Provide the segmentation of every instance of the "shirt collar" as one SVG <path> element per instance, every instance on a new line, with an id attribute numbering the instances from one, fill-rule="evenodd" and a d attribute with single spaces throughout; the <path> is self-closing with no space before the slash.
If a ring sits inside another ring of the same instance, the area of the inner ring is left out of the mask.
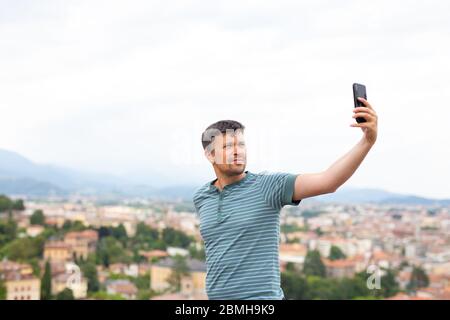
<path id="1" fill-rule="evenodd" d="M 225 190 L 232 188 L 241 184 L 248 179 L 251 174 L 249 171 L 245 171 L 246 175 L 241 179 L 225 186 L 222 191 Z M 217 178 L 216 178 L 209 183 L 209 190 L 212 191 L 217 191 L 221 192 L 219 190 L 214 184 L 217 180 Z"/>

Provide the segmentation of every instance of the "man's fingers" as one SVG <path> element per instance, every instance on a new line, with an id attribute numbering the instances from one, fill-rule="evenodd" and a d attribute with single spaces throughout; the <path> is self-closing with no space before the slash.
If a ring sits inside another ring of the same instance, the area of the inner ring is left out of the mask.
<path id="1" fill-rule="evenodd" d="M 368 107 L 358 107 L 354 108 L 353 112 L 365 112 L 370 114 L 374 116 L 376 116 L 376 114 L 374 110 L 372 109 L 366 108 Z"/>
<path id="2" fill-rule="evenodd" d="M 366 119 L 367 120 L 373 120 L 375 117 L 372 115 L 368 113 L 364 113 L 360 112 L 361 113 L 356 113 L 352 116 L 353 118 L 362 117 Z"/>
<path id="3" fill-rule="evenodd" d="M 373 109 L 369 102 L 363 98 L 362 97 L 358 97 L 358 100 L 362 102 L 365 106 L 373 110 Z"/>
<path id="4" fill-rule="evenodd" d="M 355 127 L 370 128 L 373 126 L 372 123 L 368 122 L 364 122 L 362 123 L 352 123 L 351 122 L 350 127 Z"/>

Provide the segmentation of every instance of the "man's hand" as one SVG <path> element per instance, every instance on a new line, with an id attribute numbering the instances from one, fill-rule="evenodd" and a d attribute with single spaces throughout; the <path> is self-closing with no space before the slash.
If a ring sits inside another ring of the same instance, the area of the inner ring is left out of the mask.
<path id="1" fill-rule="evenodd" d="M 358 98 L 365 106 L 354 108 L 354 113 L 353 118 L 360 117 L 364 117 L 367 121 L 363 123 L 354 123 L 349 126 L 356 127 L 360 127 L 364 133 L 364 138 L 353 148 L 334 163 L 326 170 L 320 173 L 300 174 L 296 177 L 293 199 L 295 201 L 323 194 L 335 192 L 342 184 L 350 178 L 359 166 L 377 139 L 377 115 L 370 104 L 364 98 Z"/>
<path id="2" fill-rule="evenodd" d="M 353 118 L 361 117 L 365 118 L 367 122 L 359 123 L 353 123 L 349 126 L 354 127 L 360 127 L 364 133 L 364 137 L 367 142 L 372 145 L 374 144 L 377 138 L 377 122 L 378 118 L 376 113 L 373 108 L 368 101 L 363 98 L 357 98 L 365 105 L 362 107 L 358 107 L 354 108 L 353 112 L 354 112 Z"/>

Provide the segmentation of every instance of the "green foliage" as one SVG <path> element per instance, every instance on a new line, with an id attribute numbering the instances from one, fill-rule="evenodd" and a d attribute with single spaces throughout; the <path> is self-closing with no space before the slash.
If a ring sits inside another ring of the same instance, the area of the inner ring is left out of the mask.
<path id="1" fill-rule="evenodd" d="M 197 249 L 195 244 L 194 243 L 190 245 L 189 249 L 189 253 L 192 258 L 202 261 L 204 261 L 206 260 L 205 249 L 203 245 L 202 246 L 200 249 Z"/>
<path id="2" fill-rule="evenodd" d="M 169 246 L 188 248 L 192 240 L 192 238 L 188 236 L 184 233 L 178 230 L 169 227 L 164 229 L 162 235 L 162 240 Z"/>
<path id="3" fill-rule="evenodd" d="M 126 244 L 126 242 L 128 238 L 126 230 L 123 224 L 119 224 L 119 226 L 115 228 L 112 229 L 112 237 L 113 237 L 118 240 L 123 244 Z"/>
<path id="4" fill-rule="evenodd" d="M 324 234 L 320 227 L 316 228 L 314 231 L 317 235 L 318 236 L 320 237 L 321 236 Z"/>
<path id="5" fill-rule="evenodd" d="M 180 291 L 181 287 L 181 281 L 182 277 L 188 275 L 189 273 L 189 269 L 187 265 L 186 258 L 180 255 L 176 255 L 172 258 L 174 259 L 174 263 L 172 271 L 169 277 L 168 282 L 172 291 L 172 292 L 176 292 Z"/>
<path id="6" fill-rule="evenodd" d="M 17 211 L 21 211 L 25 210 L 25 207 L 22 199 L 15 200 L 15 201 L 4 195 L 0 195 L 0 213 L 3 212 L 7 212 L 13 210 Z"/>
<path id="7" fill-rule="evenodd" d="M 7 221 L 0 221 L 0 247 L 8 243 L 16 238 L 17 234 L 17 224 L 13 219 L 9 218 L 8 217 Z"/>
<path id="8" fill-rule="evenodd" d="M 148 300 L 154 295 L 152 291 L 150 290 L 138 290 L 138 293 L 136 299 L 139 300 Z"/>
<path id="9" fill-rule="evenodd" d="M 330 260 L 334 260 L 345 259 L 346 257 L 346 256 L 339 247 L 333 245 L 330 250 L 329 258 Z"/>
<path id="10" fill-rule="evenodd" d="M 90 298 L 98 300 L 124 300 L 126 299 L 119 294 L 108 294 L 107 292 L 103 291 L 99 291 L 89 295 Z"/>
<path id="11" fill-rule="evenodd" d="M 307 228 L 305 227 L 299 227 L 298 225 L 294 224 L 282 224 L 280 227 L 280 232 L 285 233 L 290 233 L 300 231 L 307 231 Z"/>
<path id="12" fill-rule="evenodd" d="M 7 291 L 6 293 L 6 288 L 4 283 L 0 278 L 0 300 L 4 300 L 6 299 Z"/>
<path id="13" fill-rule="evenodd" d="M 45 216 L 42 210 L 35 210 L 31 216 L 30 219 L 30 224 L 35 225 L 40 225 L 44 226 L 45 224 Z"/>
<path id="14" fill-rule="evenodd" d="M 127 252 L 124 248 L 121 242 L 111 236 L 108 236 L 101 239 L 98 244 L 97 251 L 97 263 L 100 263 L 107 267 L 111 264 L 121 262 L 126 263 L 130 263 L 132 260 L 132 258 Z"/>
<path id="15" fill-rule="evenodd" d="M 381 290 L 367 288 L 367 281 L 368 276 L 365 272 L 357 273 L 351 278 L 344 278 L 340 279 L 332 278 L 326 278 L 315 276 L 308 276 L 292 271 L 286 271 L 281 274 L 281 284 L 286 297 L 293 300 L 297 300 L 330 299 L 334 300 L 363 299 L 378 299 L 393 296 L 398 292 L 398 285 L 395 281 L 393 270 L 386 270 L 386 274 L 381 279 Z"/>
<path id="16" fill-rule="evenodd" d="M 387 273 L 385 274 L 381 277 L 381 290 L 377 290 L 380 291 L 377 295 L 379 296 L 386 297 L 390 297 L 396 295 L 400 290 L 399 285 L 396 280 L 396 275 L 394 271 L 389 269 L 384 271 Z"/>
<path id="17" fill-rule="evenodd" d="M 51 290 L 51 267 L 49 261 L 47 261 L 45 265 L 45 269 L 44 274 L 41 280 L 41 300 L 50 300 L 52 299 Z"/>
<path id="18" fill-rule="evenodd" d="M 88 227 L 84 225 L 85 224 L 81 221 L 77 220 L 73 221 L 69 220 L 65 220 L 63 225 L 61 229 L 62 229 L 63 233 L 64 233 L 75 231 L 75 232 L 82 231 L 88 229 Z"/>
<path id="19" fill-rule="evenodd" d="M 134 276 L 131 280 L 136 286 L 139 290 L 149 290 L 150 288 L 150 274 L 148 273 L 146 274 L 141 276 L 135 277 Z"/>
<path id="20" fill-rule="evenodd" d="M 163 249 L 163 250 L 167 247 L 159 239 L 159 234 L 158 230 L 152 228 L 141 222 L 136 225 L 136 232 L 134 236 L 131 240 L 131 246 L 136 249 L 136 251 L 140 250 Z"/>
<path id="21" fill-rule="evenodd" d="M 14 201 L 12 206 L 12 210 L 20 211 L 24 211 L 25 209 L 24 203 L 22 199 L 17 199 L 19 200 Z"/>
<path id="22" fill-rule="evenodd" d="M 88 284 L 88 292 L 95 292 L 99 291 L 100 287 L 100 283 L 99 283 L 97 270 L 96 265 L 91 261 L 89 261 L 85 263 L 80 263 L 80 267 L 84 276 L 87 278 Z"/>
<path id="23" fill-rule="evenodd" d="M 426 273 L 421 267 L 415 266 L 414 266 L 412 271 L 410 280 L 406 288 L 410 291 L 414 291 L 420 288 L 423 288 L 428 287 L 429 283 L 429 279 Z"/>
<path id="24" fill-rule="evenodd" d="M 56 295 L 56 300 L 75 300 L 72 289 L 66 288 L 60 292 Z"/>
<path id="25" fill-rule="evenodd" d="M 0 249 L 0 257 L 8 257 L 8 259 L 15 261 L 19 261 L 26 262 L 34 258 L 41 258 L 45 241 L 45 238 L 40 235 L 40 236 L 33 238 L 29 237 L 25 238 L 18 238 L 10 242 Z"/>
<path id="26" fill-rule="evenodd" d="M 303 300 L 307 299 L 308 292 L 307 283 L 305 278 L 291 271 L 281 273 L 281 285 L 287 299 L 299 300 Z"/>
<path id="27" fill-rule="evenodd" d="M 319 251 L 315 250 L 309 250 L 305 258 L 303 270 L 303 273 L 308 276 L 314 276 L 325 277 L 326 275 L 326 270 L 325 266 L 322 261 L 321 258 Z"/>

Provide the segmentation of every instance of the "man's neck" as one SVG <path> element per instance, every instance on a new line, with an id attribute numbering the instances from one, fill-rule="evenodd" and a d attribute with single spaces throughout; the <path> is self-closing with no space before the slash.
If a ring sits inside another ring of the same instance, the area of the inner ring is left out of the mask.
<path id="1" fill-rule="evenodd" d="M 217 179 L 214 183 L 214 185 L 222 191 L 225 186 L 241 180 L 242 179 L 246 176 L 246 173 L 244 172 L 239 175 L 235 176 L 228 176 L 224 175 L 219 172 L 216 172 Z"/>

